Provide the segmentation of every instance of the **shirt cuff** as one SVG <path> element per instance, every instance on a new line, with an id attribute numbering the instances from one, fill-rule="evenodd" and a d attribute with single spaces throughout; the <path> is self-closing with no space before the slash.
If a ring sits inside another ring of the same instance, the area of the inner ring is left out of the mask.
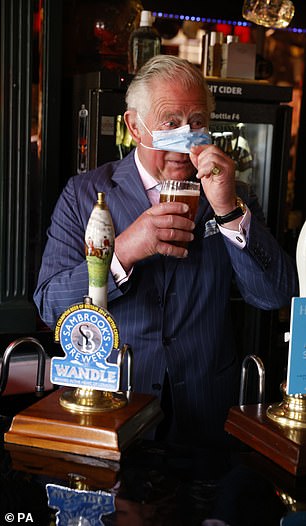
<path id="1" fill-rule="evenodd" d="M 128 280 L 131 274 L 133 269 L 131 269 L 127 274 L 126 272 L 119 261 L 115 253 L 114 251 L 111 263 L 110 270 L 112 274 L 116 284 L 118 287 L 124 283 Z"/>
<path id="2" fill-rule="evenodd" d="M 218 225 L 220 232 L 232 242 L 236 246 L 242 250 L 246 245 L 247 240 L 249 232 L 251 213 L 247 206 L 246 208 L 246 212 L 242 218 L 239 224 L 239 230 L 234 230 L 228 229 L 220 225 Z"/>

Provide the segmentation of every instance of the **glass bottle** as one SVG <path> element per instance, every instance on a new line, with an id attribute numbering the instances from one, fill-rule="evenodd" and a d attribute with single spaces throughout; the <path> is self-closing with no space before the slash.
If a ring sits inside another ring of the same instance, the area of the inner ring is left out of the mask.
<path id="1" fill-rule="evenodd" d="M 222 56 L 222 48 L 223 40 L 224 36 L 222 32 L 218 32 L 212 31 L 210 34 L 210 42 L 208 50 L 208 70 L 207 72 L 208 76 L 212 76 L 219 77 L 221 76 Z"/>
<path id="2" fill-rule="evenodd" d="M 231 45 L 239 43 L 239 37 L 236 35 L 228 35 L 226 36 L 226 40 L 227 41 L 222 44 L 222 50 L 221 71 L 221 77 L 225 79 L 228 75 L 227 76 L 228 64 L 228 56 L 230 47 Z"/>
<path id="3" fill-rule="evenodd" d="M 229 131 L 225 131 L 224 133 L 223 131 L 223 140 L 224 138 L 223 146 L 223 150 L 229 157 L 233 158 L 233 132 Z"/>
<path id="4" fill-rule="evenodd" d="M 253 157 L 249 143 L 247 137 L 244 123 L 237 124 L 238 136 L 236 140 L 235 149 L 234 147 L 233 157 L 236 161 L 237 171 L 241 173 L 246 172 L 250 170 L 252 171 L 253 165 Z"/>
<path id="5" fill-rule="evenodd" d="M 212 133 L 212 143 L 217 146 L 221 149 L 223 150 L 223 134 L 224 133 L 215 131 L 215 132 Z"/>
<path id="6" fill-rule="evenodd" d="M 144 10 L 141 12 L 140 27 L 132 32 L 129 39 L 128 54 L 128 72 L 134 75 L 147 60 L 161 52 L 161 39 L 159 33 L 153 26 L 154 18 L 152 15 L 151 11 Z"/>

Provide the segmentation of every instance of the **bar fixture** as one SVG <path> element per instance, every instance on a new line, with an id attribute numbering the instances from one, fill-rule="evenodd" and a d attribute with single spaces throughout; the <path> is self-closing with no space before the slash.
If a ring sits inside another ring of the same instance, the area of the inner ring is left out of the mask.
<path id="1" fill-rule="evenodd" d="M 295 12 L 294 4 L 289 0 L 244 0 L 242 11 L 243 18 L 258 25 L 270 28 L 286 28 L 290 24 Z"/>

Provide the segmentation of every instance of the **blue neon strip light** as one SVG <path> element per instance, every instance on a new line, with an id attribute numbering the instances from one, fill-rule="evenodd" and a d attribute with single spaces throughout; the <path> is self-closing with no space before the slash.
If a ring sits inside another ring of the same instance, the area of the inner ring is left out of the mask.
<path id="1" fill-rule="evenodd" d="M 190 21 L 206 23 L 219 24 L 225 24 L 244 27 L 253 26 L 255 25 L 245 21 L 239 21 L 225 20 L 217 18 L 208 18 L 197 16 L 186 15 L 180 14 L 157 12 L 152 11 L 152 16 L 159 18 L 165 18 L 183 21 Z M 290 28 L 289 26 L 288 28 L 278 29 L 280 28 L 274 29 L 280 31 L 289 31 L 297 33 L 306 33 L 306 29 L 294 27 Z"/>

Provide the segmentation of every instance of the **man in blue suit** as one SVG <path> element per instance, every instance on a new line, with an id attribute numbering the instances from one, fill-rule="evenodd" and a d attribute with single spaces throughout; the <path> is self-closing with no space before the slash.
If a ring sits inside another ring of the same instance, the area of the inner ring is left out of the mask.
<path id="1" fill-rule="evenodd" d="M 74 176 L 69 180 L 60 197 L 54 211 L 34 298 L 42 319 L 53 329 L 58 318 L 70 305 L 81 301 L 88 292 L 88 273 L 84 250 L 85 228 L 99 192 L 103 192 L 113 220 L 116 235 L 114 252 L 108 286 L 108 308 L 118 324 L 121 341 L 131 345 L 134 356 L 134 391 L 154 394 L 167 401 L 165 438 L 177 442 L 199 444 L 217 443 L 225 438 L 224 425 L 229 407 L 236 404 L 240 375 L 240 366 L 235 347 L 230 308 L 231 288 L 234 280 L 245 302 L 262 309 L 276 309 L 289 304 L 292 296 L 297 294 L 298 287 L 295 263 L 280 247 L 267 228 L 257 199 L 248 186 L 235 182 L 235 162 L 213 144 L 193 145 L 189 153 L 185 153 L 184 140 L 205 139 L 205 132 L 213 106 L 213 99 L 201 72 L 187 61 L 172 56 L 162 55 L 149 60 L 132 80 L 126 95 L 127 108 L 125 122 L 137 146 L 127 157 L 119 161 L 109 162 L 88 173 Z M 182 203 L 158 203 L 156 184 L 167 179 L 181 180 L 194 179 L 201 182 L 201 196 L 195 223 L 183 215 L 187 210 Z M 167 142 L 166 150 L 160 150 L 160 130 Z M 188 248 L 183 247 L 179 242 L 188 242 Z"/>

